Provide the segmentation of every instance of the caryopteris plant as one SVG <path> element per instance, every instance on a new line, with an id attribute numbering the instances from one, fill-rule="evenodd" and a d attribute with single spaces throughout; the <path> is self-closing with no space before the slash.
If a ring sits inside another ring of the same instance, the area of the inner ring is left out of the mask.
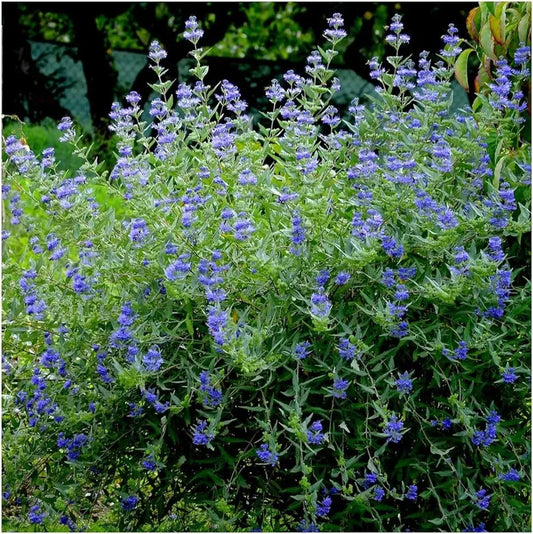
<path id="1" fill-rule="evenodd" d="M 116 164 L 109 174 L 90 157 L 70 117 L 60 121 L 61 138 L 84 162 L 79 169 L 61 170 L 51 148 L 36 156 L 20 137 L 5 138 L 3 257 L 3 517 L 6 530 L 34 530 L 287 531 L 455 531 L 472 530 L 521 531 L 530 529 L 530 314 L 529 255 L 531 150 L 520 135 L 525 113 L 517 88 L 529 77 L 529 48 L 521 45 L 512 63 L 504 63 L 483 106 L 451 113 L 454 63 L 461 50 L 457 29 L 451 26 L 439 53 L 402 58 L 402 45 L 410 40 L 398 15 L 392 19 L 386 39 L 392 55 L 368 65 L 378 88 L 369 105 L 354 101 L 344 117 L 331 102 L 340 85 L 330 65 L 345 34 L 341 14 L 329 18 L 323 46 L 311 52 L 302 73 L 290 71 L 265 90 L 271 106 L 255 128 L 237 87 L 226 79 L 214 88 L 207 85 L 201 29 L 191 16 L 183 36 L 193 44 L 191 79 L 172 92 L 165 76 L 165 52 L 156 41 L 150 47 L 156 93 L 146 121 L 136 92 L 110 110 L 117 149 Z"/>

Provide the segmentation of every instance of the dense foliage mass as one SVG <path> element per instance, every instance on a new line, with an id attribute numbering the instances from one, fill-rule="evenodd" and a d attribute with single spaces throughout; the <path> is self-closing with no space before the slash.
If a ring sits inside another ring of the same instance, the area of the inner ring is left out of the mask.
<path id="1" fill-rule="evenodd" d="M 527 530 L 530 505 L 530 287 L 529 282 L 530 144 L 521 138 L 524 114 L 522 84 L 529 79 L 529 48 L 520 42 L 511 62 L 500 60 L 489 94 L 479 96 L 475 109 L 452 114 L 450 84 L 461 43 L 452 25 L 437 57 L 401 58 L 401 46 L 410 40 L 398 15 L 392 19 L 385 42 L 394 50 L 384 63 L 370 61 L 370 74 L 380 88 L 370 107 L 353 101 L 346 121 L 329 102 L 339 85 L 329 66 L 345 33 L 341 15 L 334 13 L 325 32 L 326 45 L 310 53 L 304 73 L 288 72 L 265 91 L 272 105 L 259 128 L 253 130 L 238 88 L 225 79 L 216 87 L 206 87 L 200 29 L 194 16 L 187 21 L 184 37 L 193 44 L 195 82 L 170 93 L 164 67 L 166 53 L 156 41 L 149 49 L 159 97 L 151 102 L 149 123 L 142 122 L 138 94 L 131 93 L 110 111 L 117 144 L 116 165 L 108 175 L 88 153 L 68 116 L 58 126 L 62 139 L 83 162 L 78 169 L 63 169 L 50 148 L 37 157 L 20 136 L 5 138 L 3 253 L 4 257 L 3 516 L 11 530 L 164 530 L 389 531 Z"/>

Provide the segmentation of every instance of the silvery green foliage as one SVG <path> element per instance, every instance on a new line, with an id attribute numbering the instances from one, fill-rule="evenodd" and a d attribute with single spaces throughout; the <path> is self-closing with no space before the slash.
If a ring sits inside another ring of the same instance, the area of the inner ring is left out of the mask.
<path id="1" fill-rule="evenodd" d="M 194 17 L 186 23 L 196 65 L 173 93 L 165 76 L 165 52 L 156 41 L 149 47 L 158 97 L 151 102 L 146 123 L 137 93 L 114 105 L 110 114 L 117 145 L 116 161 L 109 173 L 93 160 L 69 117 L 58 125 L 62 138 L 84 162 L 79 169 L 61 170 L 51 148 L 38 157 L 19 137 L 5 139 L 4 202 L 4 516 L 12 527 L 126 530 L 409 530 L 525 530 L 529 496 L 529 288 L 525 242 L 530 223 L 530 143 L 522 139 L 520 84 L 529 76 L 524 56 L 516 66 L 500 65 L 494 93 L 479 109 L 451 114 L 453 60 L 460 51 L 456 28 L 451 27 L 438 56 L 401 57 L 401 46 L 409 40 L 399 16 L 394 17 L 387 40 L 395 52 L 382 63 L 375 57 L 368 66 L 379 90 L 371 103 L 353 102 L 345 116 L 330 101 L 340 86 L 330 65 L 345 34 L 341 14 L 328 19 L 324 46 L 312 51 L 301 73 L 290 71 L 265 90 L 271 106 L 256 129 L 238 88 L 228 80 L 209 88 L 201 40 L 203 33 Z"/>

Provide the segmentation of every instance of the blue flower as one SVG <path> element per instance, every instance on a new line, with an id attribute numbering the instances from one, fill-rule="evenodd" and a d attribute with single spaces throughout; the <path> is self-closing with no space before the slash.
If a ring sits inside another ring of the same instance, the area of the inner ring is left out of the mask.
<path id="1" fill-rule="evenodd" d="M 267 87 L 264 95 L 268 98 L 271 103 L 279 102 L 283 100 L 285 96 L 285 92 L 277 80 L 273 78 L 271 86 Z"/>
<path id="2" fill-rule="evenodd" d="M 334 381 L 333 388 L 333 396 L 336 398 L 342 399 L 346 399 L 347 395 L 346 390 L 349 386 L 349 382 L 347 380 L 343 379 L 337 379 Z"/>
<path id="3" fill-rule="evenodd" d="M 442 349 L 442 354 L 447 357 L 451 359 L 463 360 L 467 358 L 468 349 L 466 342 L 463 340 L 459 342 L 458 347 L 454 351 L 452 356 L 447 348 Z"/>
<path id="4" fill-rule="evenodd" d="M 59 519 L 59 523 L 68 526 L 69 530 L 72 532 L 74 532 L 78 530 L 76 525 L 73 520 L 66 515 L 62 515 Z"/>
<path id="5" fill-rule="evenodd" d="M 108 370 L 105 366 L 101 364 L 97 364 L 97 371 L 99 375 L 104 383 L 110 383 L 114 382 L 114 379 L 109 375 L 109 371 Z"/>
<path id="6" fill-rule="evenodd" d="M 158 62 L 162 59 L 166 58 L 167 56 L 167 52 L 163 49 L 158 41 L 154 40 L 150 44 L 148 57 L 154 61 L 154 62 Z"/>
<path id="7" fill-rule="evenodd" d="M 204 34 L 204 31 L 200 29 L 197 20 L 196 16 L 190 16 L 185 23 L 186 30 L 183 34 L 184 38 L 195 45 L 197 44 Z"/>
<path id="8" fill-rule="evenodd" d="M 296 529 L 296 531 L 301 532 L 319 532 L 319 530 L 316 524 L 314 523 L 308 523 L 306 520 L 302 519 L 299 523 Z"/>
<path id="9" fill-rule="evenodd" d="M 294 255 L 298 256 L 301 252 L 301 245 L 305 242 L 306 230 L 302 225 L 302 221 L 298 211 L 294 211 L 292 219 L 292 226 L 291 241 L 295 246 L 290 247 L 290 252 Z"/>
<path id="10" fill-rule="evenodd" d="M 407 335 L 408 333 L 408 322 L 406 321 L 401 321 L 390 329 L 390 335 L 397 338 L 401 338 Z"/>
<path id="11" fill-rule="evenodd" d="M 53 367 L 57 363 L 59 359 L 59 352 L 49 347 L 41 356 L 40 362 L 44 367 L 49 368 Z"/>
<path id="12" fill-rule="evenodd" d="M 204 406 L 215 407 L 221 404 L 223 396 L 221 391 L 216 388 L 211 386 L 209 373 L 204 371 L 200 375 L 200 380 L 201 384 L 199 388 L 203 395 L 203 402 Z"/>
<path id="13" fill-rule="evenodd" d="M 373 494 L 373 499 L 378 502 L 381 502 L 384 496 L 385 496 L 385 492 L 383 488 L 379 486 L 375 488 Z"/>
<path id="14" fill-rule="evenodd" d="M 514 383 L 518 378 L 513 367 L 509 367 L 509 368 L 503 371 L 501 376 L 502 376 L 503 381 L 506 383 Z"/>
<path id="15" fill-rule="evenodd" d="M 393 258 L 401 258 L 404 253 L 404 249 L 402 245 L 398 243 L 395 239 L 386 235 L 382 235 L 382 246 L 384 250 L 387 255 Z"/>
<path id="16" fill-rule="evenodd" d="M 394 270 L 390 268 L 387 268 L 383 271 L 382 276 L 381 283 L 387 287 L 390 288 L 394 285 Z"/>
<path id="17" fill-rule="evenodd" d="M 340 357 L 346 361 L 350 361 L 354 358 L 356 351 L 356 347 L 346 338 L 340 338 L 338 348 Z"/>
<path id="18" fill-rule="evenodd" d="M 472 443 L 477 446 L 487 447 L 495 441 L 497 436 L 496 425 L 501 419 L 501 418 L 495 411 L 491 411 L 486 419 L 486 426 L 484 431 L 479 430 L 475 431 L 471 439 Z"/>
<path id="19" fill-rule="evenodd" d="M 196 445 L 207 445 L 215 438 L 214 434 L 209 432 L 208 425 L 207 421 L 203 420 L 198 420 L 195 426 L 194 430 L 193 439 L 193 443 Z"/>
<path id="20" fill-rule="evenodd" d="M 351 275 L 349 273 L 341 271 L 342 272 L 339 272 L 336 278 L 336 284 L 341 285 L 342 285 L 346 284 L 351 277 Z"/>
<path id="21" fill-rule="evenodd" d="M 213 306 L 208 306 L 208 313 L 207 323 L 210 334 L 213 336 L 216 344 L 222 346 L 228 341 L 229 335 L 226 331 L 226 329 L 229 318 L 228 312 L 217 307 Z"/>
<path id="22" fill-rule="evenodd" d="M 155 471 L 156 467 L 156 464 L 155 464 L 153 455 L 149 455 L 146 459 L 142 461 L 142 464 L 144 468 L 150 471 Z"/>
<path id="23" fill-rule="evenodd" d="M 401 393 L 409 394 L 413 388 L 412 381 L 409 377 L 408 373 L 404 371 L 396 381 L 395 383 L 398 390 Z"/>
<path id="24" fill-rule="evenodd" d="M 156 401 L 153 405 L 156 412 L 160 414 L 165 412 L 169 407 L 169 402 L 163 403 Z"/>
<path id="25" fill-rule="evenodd" d="M 399 420 L 396 414 L 393 414 L 390 418 L 385 427 L 384 432 L 387 437 L 387 442 L 398 443 L 402 438 L 401 430 L 402 430 L 404 425 L 403 421 Z"/>
<path id="26" fill-rule="evenodd" d="M 310 427 L 310 428 L 307 432 L 307 439 L 310 444 L 321 444 L 324 438 L 324 434 L 322 434 L 322 429 L 323 429 L 321 421 L 315 421 Z"/>
<path id="27" fill-rule="evenodd" d="M 145 367 L 148 372 L 155 372 L 159 370 L 164 361 L 161 355 L 160 348 L 156 345 L 151 347 L 143 358 L 143 363 Z"/>
<path id="28" fill-rule="evenodd" d="M 40 505 L 38 504 L 34 504 L 30 509 L 28 516 L 30 523 L 35 524 L 43 524 L 44 521 L 45 513 L 41 511 Z"/>
<path id="29" fill-rule="evenodd" d="M 332 501 L 331 497 L 327 496 L 319 503 L 317 503 L 316 511 L 316 515 L 320 517 L 324 517 L 328 515 L 331 507 Z"/>
<path id="30" fill-rule="evenodd" d="M 504 261 L 505 255 L 502 249 L 502 242 L 500 237 L 495 236 L 490 238 L 488 243 L 489 251 L 488 255 L 491 260 L 496 261 Z"/>
<path id="31" fill-rule="evenodd" d="M 367 473 L 363 482 L 363 485 L 364 489 L 367 489 L 376 483 L 378 478 L 376 474 L 374 473 Z"/>
<path id="32" fill-rule="evenodd" d="M 401 301 L 405 300 L 409 298 L 409 292 L 405 285 L 403 284 L 397 284 L 396 287 L 396 291 L 394 295 L 394 297 L 397 301 Z"/>
<path id="33" fill-rule="evenodd" d="M 138 405 L 134 403 L 129 403 L 129 405 L 130 411 L 128 415 L 130 417 L 138 417 L 144 413 L 144 411 L 143 407 Z"/>
<path id="34" fill-rule="evenodd" d="M 519 481 L 520 479 L 520 475 L 516 469 L 511 468 L 508 472 L 501 474 L 500 474 L 498 478 L 504 481 L 512 482 Z"/>
<path id="35" fill-rule="evenodd" d="M 417 494 L 418 488 L 416 485 L 410 485 L 408 488 L 408 490 L 405 496 L 407 500 L 414 500 L 417 498 Z"/>
<path id="36" fill-rule="evenodd" d="M 144 240 L 148 237 L 149 233 L 146 223 L 142 218 L 136 218 L 131 222 L 130 235 L 130 240 L 137 245 L 141 244 Z"/>
<path id="37" fill-rule="evenodd" d="M 445 418 L 445 419 L 441 421 L 442 428 L 445 430 L 449 430 L 451 428 L 452 424 L 452 422 L 450 418 Z"/>
<path id="38" fill-rule="evenodd" d="M 328 270 L 323 270 L 319 272 L 319 273 L 316 277 L 316 282 L 319 287 L 323 287 L 326 284 L 330 277 L 330 274 Z"/>
<path id="39" fill-rule="evenodd" d="M 474 504 L 483 510 L 487 510 L 489 508 L 490 500 L 491 495 L 487 495 L 487 490 L 483 489 L 480 489 L 476 494 L 476 495 L 473 500 Z"/>
<path id="40" fill-rule="evenodd" d="M 331 311 L 332 305 L 327 295 L 321 291 L 317 293 L 313 293 L 311 297 L 311 313 L 318 317 L 327 317 Z"/>
<path id="41" fill-rule="evenodd" d="M 471 525 L 470 525 L 463 531 L 466 532 L 487 532 L 485 527 L 485 523 L 484 522 L 480 522 L 477 526 Z"/>
<path id="42" fill-rule="evenodd" d="M 138 503 L 139 499 L 137 496 L 129 496 L 122 499 L 121 504 L 122 509 L 126 511 L 131 511 L 135 509 Z"/>
<path id="43" fill-rule="evenodd" d="M 256 454 L 261 461 L 270 464 L 273 468 L 278 462 L 278 454 L 274 451 L 270 450 L 269 445 L 264 442 L 260 447 L 260 448 L 256 450 Z"/>
<path id="44" fill-rule="evenodd" d="M 494 410 L 490 412 L 489 413 L 486 419 L 488 425 L 494 425 L 497 423 L 501 421 L 501 416 Z"/>
<path id="45" fill-rule="evenodd" d="M 306 358 L 309 353 L 309 350 L 308 350 L 311 345 L 312 344 L 306 341 L 305 341 L 297 344 L 294 349 L 294 357 L 298 360 L 302 360 Z"/>
<path id="46" fill-rule="evenodd" d="M 465 250 L 463 246 L 459 246 L 461 247 L 456 247 L 454 250 L 455 254 L 454 259 L 455 263 L 463 263 L 469 260 L 469 256 L 467 252 Z"/>
<path id="47" fill-rule="evenodd" d="M 325 30 L 323 36 L 328 40 L 334 42 L 344 38 L 347 34 L 343 28 L 344 22 L 342 15 L 338 13 L 334 13 L 331 18 L 327 18 L 328 25 L 328 29 Z"/>
<path id="48" fill-rule="evenodd" d="M 181 280 L 185 278 L 186 274 L 191 271 L 191 263 L 186 261 L 186 260 L 190 258 L 190 254 L 184 254 L 179 256 L 179 258 L 171 264 L 165 269 L 165 274 L 168 279 L 173 281 L 177 280 Z"/>

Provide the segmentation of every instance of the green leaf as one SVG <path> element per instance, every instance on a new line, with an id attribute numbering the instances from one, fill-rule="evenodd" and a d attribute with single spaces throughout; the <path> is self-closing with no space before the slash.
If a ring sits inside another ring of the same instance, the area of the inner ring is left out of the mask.
<path id="1" fill-rule="evenodd" d="M 518 24 L 518 28 L 517 29 L 519 41 L 524 43 L 527 42 L 531 27 L 531 14 L 527 14 L 523 16 Z"/>
<path id="2" fill-rule="evenodd" d="M 469 92 L 468 71 L 468 59 L 471 53 L 474 52 L 474 49 L 470 48 L 462 51 L 458 57 L 456 61 L 455 68 L 455 75 L 458 82 L 465 91 Z"/>
<path id="3" fill-rule="evenodd" d="M 491 28 L 489 23 L 487 20 L 482 27 L 480 33 L 480 43 L 482 47 L 484 54 L 494 61 L 498 60 L 494 52 L 494 42 Z"/>

